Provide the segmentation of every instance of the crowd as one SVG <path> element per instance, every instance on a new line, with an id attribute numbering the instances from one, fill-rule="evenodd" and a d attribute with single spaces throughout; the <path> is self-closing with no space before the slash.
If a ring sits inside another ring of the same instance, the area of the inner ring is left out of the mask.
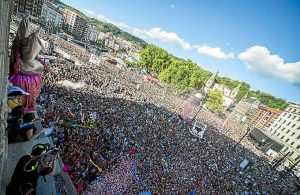
<path id="1" fill-rule="evenodd" d="M 152 84 L 144 82 L 142 75 L 135 71 L 121 69 L 111 66 L 103 65 L 97 66 L 87 63 L 81 66 L 66 62 L 56 61 L 51 64 L 52 73 L 45 80 L 41 96 L 47 104 L 44 116 L 46 126 L 49 121 L 57 121 L 53 137 L 56 145 L 63 151 L 61 155 L 67 171 L 71 177 L 79 193 L 88 194 L 136 194 L 143 191 L 149 191 L 155 194 L 184 194 L 193 190 L 205 194 L 291 194 L 296 192 L 292 177 L 288 177 L 280 183 L 275 183 L 279 176 L 278 172 L 272 170 L 264 154 L 258 151 L 249 140 L 245 140 L 233 152 L 232 147 L 246 132 L 246 128 L 233 120 L 229 120 L 223 128 L 224 119 L 202 108 L 196 119 L 208 125 L 203 141 L 198 139 L 190 134 L 189 129 L 193 126 L 180 119 L 180 110 L 185 100 L 172 87 L 161 84 Z M 242 170 L 239 165 L 245 159 L 251 160 L 252 164 L 248 169 Z M 69 85 L 64 87 L 63 81 L 68 81 L 74 85 L 78 83 L 83 83 L 80 88 L 73 88 Z"/>
<path id="2" fill-rule="evenodd" d="M 44 37 L 58 48 L 78 59 L 82 59 L 82 65 L 75 64 L 61 59 L 54 60 L 49 65 L 50 72 L 42 77 L 43 86 L 37 100 L 38 114 L 43 120 L 43 127 L 53 127 L 52 139 L 56 147 L 60 148 L 60 155 L 64 163 L 63 171 L 69 174 L 79 194 L 137 194 L 141 192 L 151 192 L 155 194 L 184 194 L 195 191 L 199 194 L 297 194 L 293 179 L 290 175 L 280 182 L 275 182 L 280 176 L 277 171 L 272 171 L 265 155 L 257 150 L 247 138 L 235 150 L 231 149 L 246 131 L 245 127 L 231 119 L 223 126 L 224 119 L 215 114 L 203 109 L 198 114 L 196 120 L 205 123 L 208 127 L 202 140 L 190 134 L 191 124 L 184 121 L 180 116 L 181 111 L 186 99 L 181 96 L 176 89 L 161 83 L 148 83 L 143 81 L 143 75 L 136 70 L 120 69 L 114 66 L 104 65 L 98 66 L 88 63 L 88 54 L 85 49 L 75 44 L 52 35 Z M 244 158 L 251 162 L 250 166 L 244 170 L 239 167 Z"/>

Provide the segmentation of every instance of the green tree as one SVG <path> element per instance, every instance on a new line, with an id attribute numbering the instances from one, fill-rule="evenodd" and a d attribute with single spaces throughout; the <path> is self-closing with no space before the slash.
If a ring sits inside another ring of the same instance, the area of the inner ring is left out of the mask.
<path id="1" fill-rule="evenodd" d="M 208 93 L 208 96 L 206 100 L 205 105 L 208 109 L 214 112 L 221 113 L 225 112 L 224 111 L 225 106 L 223 105 L 224 103 L 223 97 L 223 93 L 220 91 L 216 89 L 212 90 L 211 89 Z"/>
<path id="2" fill-rule="evenodd" d="M 135 65 L 133 63 L 128 60 L 125 61 L 125 66 L 126 68 L 133 67 Z"/>
<path id="3" fill-rule="evenodd" d="M 208 77 L 205 71 L 201 69 L 198 65 L 190 60 L 173 60 L 173 61 L 170 66 L 161 72 L 158 77 L 160 81 L 170 84 L 178 89 L 182 92 L 188 92 L 193 89 L 198 90 L 203 86 L 208 78 Z"/>
<path id="4" fill-rule="evenodd" d="M 172 62 L 172 59 L 169 53 L 163 49 L 159 47 L 152 44 L 150 44 L 144 49 L 140 52 L 140 55 L 138 65 L 139 67 L 144 68 L 148 71 L 153 73 L 158 74 L 168 67 Z"/>

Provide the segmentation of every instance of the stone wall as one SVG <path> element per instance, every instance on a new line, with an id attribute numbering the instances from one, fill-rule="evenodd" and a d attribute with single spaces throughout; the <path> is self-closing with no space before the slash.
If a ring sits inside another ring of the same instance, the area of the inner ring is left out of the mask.
<path id="1" fill-rule="evenodd" d="M 7 112 L 7 91 L 8 79 L 7 81 L 9 65 L 8 56 L 8 47 L 9 29 L 11 13 L 12 1 L 8 0 L 0 0 L 0 193 L 2 194 L 3 190 L 6 186 L 2 186 L 3 181 L 3 174 L 7 167 L 7 157 L 8 153 L 7 140 L 7 132 L 5 131 Z"/>

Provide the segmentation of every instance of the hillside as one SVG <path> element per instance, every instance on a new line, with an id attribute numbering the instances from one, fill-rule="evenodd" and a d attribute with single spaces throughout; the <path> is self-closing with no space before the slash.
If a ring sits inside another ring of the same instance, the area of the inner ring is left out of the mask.
<path id="1" fill-rule="evenodd" d="M 56 3 L 58 5 L 63 8 L 67 8 L 72 10 L 76 12 L 81 16 L 86 19 L 89 23 L 90 24 L 96 26 L 100 31 L 105 33 L 108 32 L 112 32 L 114 36 L 122 38 L 134 44 L 138 45 L 143 48 L 147 47 L 147 43 L 143 40 L 128 33 L 120 29 L 114 25 L 112 24 L 100 21 L 97 19 L 86 16 L 85 14 L 78 10 L 57 0 Z"/>

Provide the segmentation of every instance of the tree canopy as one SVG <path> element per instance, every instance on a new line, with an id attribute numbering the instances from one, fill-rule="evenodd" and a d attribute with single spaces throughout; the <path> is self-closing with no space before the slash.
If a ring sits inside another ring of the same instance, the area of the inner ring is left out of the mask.
<path id="1" fill-rule="evenodd" d="M 144 68 L 148 71 L 146 72 L 151 72 L 157 75 L 165 69 L 172 63 L 172 59 L 169 53 L 163 49 L 159 47 L 152 44 L 150 44 L 144 49 L 140 52 L 140 55 L 138 65 L 140 68 Z"/>
<path id="2" fill-rule="evenodd" d="M 212 89 L 214 90 L 209 90 L 207 99 L 206 100 L 205 105 L 208 109 L 212 111 L 212 112 L 223 113 L 225 108 L 224 103 L 223 97 L 223 93 L 220 91 L 216 89 Z"/>
<path id="3" fill-rule="evenodd" d="M 209 73 L 200 68 L 198 65 L 190 60 L 184 60 L 178 61 L 180 60 L 174 60 L 170 66 L 160 73 L 158 78 L 163 82 L 167 83 L 175 87 L 181 91 L 184 92 L 188 92 L 192 90 L 193 89 L 198 90 L 202 88 L 205 84 L 209 77 Z"/>
<path id="4" fill-rule="evenodd" d="M 286 109 L 288 105 L 288 104 L 285 100 L 278 98 L 275 97 L 269 94 L 261 92 L 262 91 L 256 90 L 258 91 L 250 91 L 248 95 L 248 97 L 255 97 L 263 104 L 269 106 L 267 107 L 276 108 L 282 110 L 282 111 Z"/>

